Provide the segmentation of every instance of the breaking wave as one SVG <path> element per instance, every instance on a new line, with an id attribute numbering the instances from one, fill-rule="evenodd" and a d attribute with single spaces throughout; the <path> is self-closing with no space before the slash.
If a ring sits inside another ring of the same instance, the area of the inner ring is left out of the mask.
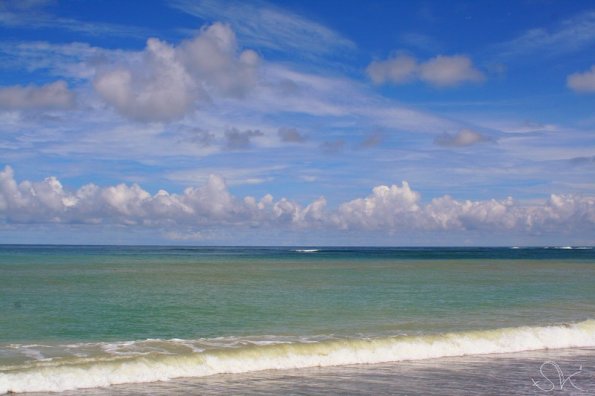
<path id="1" fill-rule="evenodd" d="M 13 344 L 3 347 L 2 352 L 12 349 L 13 364 L 0 366 L 0 393 L 41 391 L 45 392 L 109 386 L 116 384 L 164 381 L 180 377 L 196 377 L 227 373 L 238 373 L 274 369 L 285 369 L 354 364 L 365 364 L 469 355 L 518 352 L 531 350 L 582 347 L 595 347 L 595 319 L 578 323 L 537 327 L 521 327 L 429 335 L 355 339 L 340 339 L 328 337 L 307 338 L 289 337 L 227 338 L 195 340 L 150 340 L 113 343 L 75 344 L 58 346 Z M 15 356 L 22 355 L 20 361 Z"/>

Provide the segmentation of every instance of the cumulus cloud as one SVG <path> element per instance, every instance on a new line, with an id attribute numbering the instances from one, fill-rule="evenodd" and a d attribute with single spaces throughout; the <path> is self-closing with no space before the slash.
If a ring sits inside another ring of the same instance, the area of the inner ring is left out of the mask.
<path id="1" fill-rule="evenodd" d="M 484 75 L 478 70 L 474 68 L 470 59 L 465 56 L 458 55 L 456 56 L 438 56 L 421 65 L 419 72 L 421 80 L 437 87 L 446 87 L 455 86 L 469 82 L 480 82 L 484 80 Z"/>
<path id="2" fill-rule="evenodd" d="M 95 79 L 94 84 L 95 89 L 103 99 L 122 114 L 133 119 L 145 121 L 166 121 L 180 117 L 186 113 L 193 107 L 194 103 L 201 95 L 200 87 L 196 86 L 195 82 L 178 59 L 173 48 L 166 43 L 156 39 L 149 39 L 140 65 L 133 67 L 121 67 L 100 73 Z"/>
<path id="3" fill-rule="evenodd" d="M 428 205 L 422 205 L 419 193 L 412 190 L 407 183 L 403 182 L 402 186 L 379 186 L 374 188 L 371 195 L 345 203 L 334 213 L 330 213 L 330 222 L 342 229 L 353 229 L 399 231 L 427 230 L 450 231 L 470 231 L 474 230 L 501 231 L 512 231 L 536 233 L 548 231 L 595 230 L 595 197 L 586 197 L 571 195 L 560 195 L 552 194 L 549 199 L 540 204 L 525 204 L 515 201 L 510 197 L 503 200 L 470 201 L 472 200 L 458 201 L 448 196 L 433 199 Z"/>
<path id="4" fill-rule="evenodd" d="M 341 205 L 336 213 L 330 217 L 332 222 L 341 229 L 357 228 L 366 229 L 403 229 L 415 226 L 416 215 L 421 211 L 419 204 L 420 196 L 410 188 L 407 182 L 403 182 L 401 186 L 393 185 L 390 187 L 382 185 L 374 188 L 371 195 L 365 198 L 356 199 Z"/>
<path id="5" fill-rule="evenodd" d="M 389 83 L 402 84 L 418 80 L 437 87 L 451 87 L 460 85 L 466 83 L 475 83 L 483 81 L 485 78 L 484 74 L 473 66 L 471 59 L 462 55 L 446 56 L 440 55 L 420 64 L 416 59 L 408 55 L 400 54 L 383 61 L 374 61 L 367 67 L 366 72 L 373 82 L 377 84 Z"/>
<path id="6" fill-rule="evenodd" d="M 15 110 L 59 109 L 66 109 L 71 108 L 74 104 L 75 94 L 68 89 L 66 82 L 62 81 L 55 82 L 40 86 L 28 85 L 30 86 L 18 86 L 0 87 L 0 109 Z"/>
<path id="7" fill-rule="evenodd" d="M 366 72 L 375 84 L 380 84 L 390 82 L 399 84 L 412 81 L 416 78 L 418 70 L 418 65 L 416 59 L 407 55 L 396 55 L 398 56 L 382 61 L 374 61 L 367 67 Z"/>
<path id="8" fill-rule="evenodd" d="M 279 128 L 278 135 L 282 142 L 297 143 L 302 143 L 306 141 L 306 137 L 302 134 L 295 128 Z"/>
<path id="9" fill-rule="evenodd" d="M 595 92 L 595 64 L 591 69 L 585 72 L 581 73 L 580 72 L 572 74 L 567 77 L 567 86 L 571 89 L 576 92 L 584 93 L 588 93 Z"/>
<path id="10" fill-rule="evenodd" d="M 234 33 L 229 26 L 219 23 L 215 23 L 203 29 L 194 39 L 182 41 L 177 47 L 155 38 L 148 39 L 146 49 L 140 54 L 131 54 L 121 64 L 100 70 L 94 80 L 94 88 L 104 100 L 124 116 L 141 121 L 168 121 L 182 117 L 194 108 L 198 102 L 206 102 L 216 97 L 240 97 L 246 94 L 256 81 L 259 56 L 252 50 L 239 51 Z"/>
<path id="11" fill-rule="evenodd" d="M 240 52 L 238 46 L 235 34 L 229 26 L 219 23 L 214 23 L 200 32 L 194 39 L 183 41 L 176 49 L 176 53 L 188 72 L 209 92 L 221 94 L 225 96 L 243 96 L 254 84 L 257 76 L 256 69 L 260 61 L 260 57 L 255 51 L 248 49 Z"/>
<path id="12" fill-rule="evenodd" d="M 447 147 L 461 147 L 470 146 L 478 143 L 490 141 L 492 140 L 490 138 L 480 133 L 470 129 L 464 128 L 454 134 L 443 133 L 435 138 L 434 143 L 440 146 Z"/>
<path id="13" fill-rule="evenodd" d="M 5 222 L 18 223 L 112 223 L 128 225 L 168 225 L 241 224 L 247 221 L 256 221 L 259 217 L 259 212 L 272 205 L 272 197 L 266 196 L 258 202 L 249 196 L 241 200 L 230 195 L 224 180 L 217 176 L 210 176 L 204 185 L 185 189 L 182 194 L 171 194 L 163 189 L 152 195 L 136 184 L 130 185 L 122 184 L 101 188 L 93 184 L 85 185 L 75 191 L 66 191 L 56 177 L 50 177 L 40 182 L 24 181 L 20 183 L 15 182 L 13 170 L 7 166 L 0 174 L 0 213 Z"/>
<path id="14" fill-rule="evenodd" d="M 116 224 L 132 226 L 161 227 L 179 235 L 203 231 L 200 227 L 264 227 L 275 226 L 299 229 L 323 228 L 345 230 L 377 230 L 390 232 L 429 231 L 468 231 L 479 230 L 539 233 L 548 231 L 563 232 L 595 232 L 595 197 L 558 194 L 554 194 L 541 203 L 523 203 L 512 199 L 476 201 L 455 199 L 446 195 L 424 204 L 419 193 L 413 190 L 406 181 L 399 185 L 374 187 L 370 195 L 340 204 L 336 209 L 329 209 L 325 198 L 321 197 L 305 206 L 285 198 L 276 200 L 268 194 L 259 199 L 249 196 L 241 198 L 233 195 L 222 178 L 212 174 L 202 186 L 186 188 L 180 195 L 162 190 L 152 195 L 136 184 L 101 187 L 89 183 L 75 191 L 66 190 L 57 178 L 49 177 L 40 182 L 23 181 L 17 184 L 12 168 L 6 167 L 0 173 L 0 219 L 5 223 L 55 223 Z"/>

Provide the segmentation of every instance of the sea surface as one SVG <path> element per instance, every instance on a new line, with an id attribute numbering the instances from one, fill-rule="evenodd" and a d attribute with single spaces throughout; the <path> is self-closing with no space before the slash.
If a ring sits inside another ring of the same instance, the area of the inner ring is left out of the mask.
<path id="1" fill-rule="evenodd" d="M 595 394 L 595 250 L 590 247 L 418 248 L 236 247 L 80 246 L 0 245 L 0 394 L 11 392 L 62 392 L 66 395 L 215 394 L 482 394 Z"/>

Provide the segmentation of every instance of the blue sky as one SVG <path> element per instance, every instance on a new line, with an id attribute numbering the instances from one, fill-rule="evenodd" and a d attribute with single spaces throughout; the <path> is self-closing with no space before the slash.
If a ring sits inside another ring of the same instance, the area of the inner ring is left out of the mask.
<path id="1" fill-rule="evenodd" d="M 0 241 L 7 243 L 96 243 L 360 245 L 594 245 L 595 239 L 595 8 L 590 1 L 302 1 L 264 2 L 175 0 L 137 2 L 103 1 L 0 0 Z"/>

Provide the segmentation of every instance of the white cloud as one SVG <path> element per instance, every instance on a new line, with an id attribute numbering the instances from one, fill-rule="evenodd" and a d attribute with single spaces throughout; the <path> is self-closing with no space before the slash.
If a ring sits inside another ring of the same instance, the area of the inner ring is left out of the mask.
<path id="1" fill-rule="evenodd" d="M 480 133 L 473 130 L 467 128 L 463 128 L 456 133 L 452 134 L 445 133 L 440 135 L 435 138 L 434 143 L 440 146 L 449 147 L 459 147 L 470 146 L 479 143 L 488 141 L 492 140 L 490 138 Z"/>
<path id="2" fill-rule="evenodd" d="M 63 81 L 57 81 L 41 86 L 20 86 L 0 87 L 0 109 L 15 110 L 59 109 L 66 109 L 71 108 L 74 104 L 75 94 L 69 90 L 67 84 Z"/>
<path id="3" fill-rule="evenodd" d="M 526 218 L 528 214 L 525 210 L 520 209 L 510 197 L 504 200 L 472 201 L 468 200 L 464 201 L 457 201 L 448 196 L 444 196 L 433 200 L 426 208 L 426 219 L 430 227 L 446 230 L 474 230 L 478 229 L 495 230 L 512 230 L 518 227 L 523 230 L 531 227 L 526 227 Z"/>
<path id="4" fill-rule="evenodd" d="M 336 214 L 332 217 L 332 221 L 341 229 L 355 228 L 364 229 L 386 229 L 391 230 L 415 227 L 415 220 L 420 209 L 419 202 L 420 196 L 410 188 L 407 182 L 403 182 L 401 187 L 394 185 L 390 187 L 386 186 L 378 186 L 374 188 L 371 195 L 365 198 L 358 199 L 342 204 L 339 208 Z"/>
<path id="5" fill-rule="evenodd" d="M 174 49 L 167 44 L 157 39 L 148 39 L 143 62 L 135 67 L 122 67 L 99 73 L 94 82 L 94 87 L 101 97 L 124 115 L 134 119 L 149 121 L 171 120 L 182 116 L 191 109 L 199 94 L 194 82 L 181 63 L 176 58 Z"/>
<path id="6" fill-rule="evenodd" d="M 468 57 L 459 55 L 453 56 L 438 56 L 429 60 L 420 66 L 420 79 L 425 82 L 438 87 L 447 87 L 454 86 L 469 82 L 477 83 L 484 80 L 484 75 L 478 70 L 474 68 L 471 61 Z"/>
<path id="7" fill-rule="evenodd" d="M 367 67 L 366 71 L 374 83 L 379 84 L 390 82 L 390 83 L 401 84 L 419 80 L 436 87 L 448 87 L 457 86 L 466 83 L 475 83 L 483 81 L 485 77 L 482 72 L 476 69 L 469 58 L 461 55 L 445 56 L 441 55 L 433 58 L 423 63 L 418 63 L 415 58 L 401 54 L 383 61 L 374 61 Z"/>
<path id="8" fill-rule="evenodd" d="M 576 92 L 586 93 L 595 92 L 595 65 L 590 68 L 592 69 L 582 73 L 576 73 L 572 74 L 567 77 L 567 86 L 571 89 Z"/>
<path id="9" fill-rule="evenodd" d="M 155 38 L 148 39 L 146 48 L 140 56 L 131 53 L 123 64 L 100 71 L 94 81 L 94 87 L 103 99 L 122 114 L 133 119 L 144 121 L 169 121 L 180 118 L 196 107 L 197 102 L 206 102 L 217 96 L 229 96 L 236 97 L 244 95 L 255 82 L 259 56 L 252 50 L 238 51 L 234 32 L 226 25 L 215 23 L 203 29 L 194 39 L 183 41 L 177 48 Z"/>
<path id="10" fill-rule="evenodd" d="M 297 203 L 284 199 L 274 203 L 271 195 L 265 195 L 260 201 L 252 197 L 237 198 L 230 193 L 224 180 L 220 176 L 211 175 L 201 187 L 189 187 L 181 194 L 171 194 L 163 189 L 152 195 L 136 184 L 130 185 L 122 184 L 101 188 L 93 184 L 86 185 L 73 192 L 66 191 L 55 177 L 50 177 L 41 182 L 15 182 L 13 170 L 7 166 L 0 174 L 0 217 L 9 223 L 60 223 L 113 224 L 151 226 L 193 226 L 216 225 L 253 226 L 263 221 L 270 223 L 297 222 L 312 216 L 307 214 L 314 210 L 309 207 L 303 208 Z"/>
<path id="11" fill-rule="evenodd" d="M 242 96 L 255 84 L 257 76 L 256 71 L 260 61 L 259 55 L 254 51 L 249 49 L 239 52 L 235 34 L 229 26 L 219 23 L 214 23 L 200 32 L 194 39 L 183 41 L 176 50 L 178 57 L 183 63 L 187 71 L 210 92 L 215 91 L 227 96 Z"/>
<path id="12" fill-rule="evenodd" d="M 413 81 L 416 77 L 419 67 L 415 58 L 407 55 L 398 55 L 384 61 L 374 61 L 367 67 L 366 71 L 375 84 L 384 84 L 382 83 L 390 82 L 399 84 Z"/>
<path id="13" fill-rule="evenodd" d="M 297 229 L 319 228 L 362 231 L 377 230 L 389 232 L 428 231 L 465 231 L 480 230 L 537 233 L 550 231 L 561 232 L 593 232 L 595 228 L 595 197 L 553 194 L 546 201 L 526 203 L 518 202 L 509 197 L 503 200 L 459 201 L 447 196 L 436 198 L 426 205 L 422 203 L 420 194 L 412 189 L 406 181 L 399 185 L 375 187 L 369 196 L 342 203 L 336 210 L 327 208 L 327 200 L 322 197 L 305 206 L 285 198 L 275 201 L 269 193 L 259 200 L 249 196 L 242 198 L 232 195 L 223 179 L 212 174 L 202 186 L 185 189 L 182 194 L 173 194 L 161 189 L 153 196 L 136 184 L 130 185 L 121 184 L 102 188 L 89 184 L 71 192 L 64 189 L 58 179 L 50 177 L 41 182 L 16 182 L 11 167 L 6 167 L 0 174 L 0 217 L 7 223 L 60 223 L 115 224 L 166 228 L 172 236 L 198 232 L 204 227 L 289 227 Z"/>

